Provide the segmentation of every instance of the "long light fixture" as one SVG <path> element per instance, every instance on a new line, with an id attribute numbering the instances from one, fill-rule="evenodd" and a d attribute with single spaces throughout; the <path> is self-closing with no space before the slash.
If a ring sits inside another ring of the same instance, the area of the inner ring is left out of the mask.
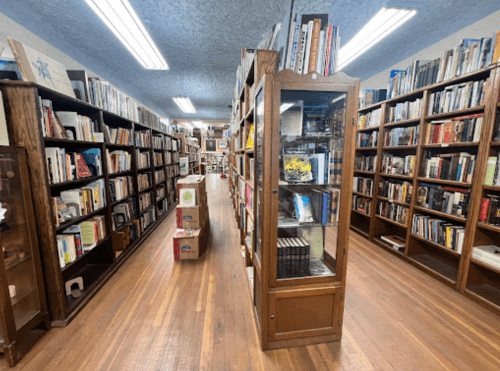
<path id="1" fill-rule="evenodd" d="M 196 113 L 196 111 L 189 98 L 185 98 L 177 97 L 172 99 L 174 100 L 174 101 L 184 113 Z"/>
<path id="2" fill-rule="evenodd" d="M 332 102 L 332 104 L 337 102 L 338 101 L 339 101 L 346 98 L 348 96 L 345 94 L 343 94 L 339 96 L 332 100 L 331 104 Z"/>
<path id="3" fill-rule="evenodd" d="M 198 128 L 200 128 L 204 127 L 204 126 L 203 122 L 199 120 L 196 120 L 191 122 Z"/>
<path id="4" fill-rule="evenodd" d="M 145 69 L 160 70 L 168 70 L 169 66 L 165 60 L 134 10 L 128 0 L 85 0 L 90 7 L 101 19 L 129 51 Z"/>
<path id="5" fill-rule="evenodd" d="M 362 54 L 368 50 L 414 16 L 418 12 L 415 10 L 388 8 L 383 7 L 350 41 L 339 50 L 339 59 L 338 70 L 341 70 Z"/>
<path id="6" fill-rule="evenodd" d="M 294 103 L 283 103 L 282 105 L 281 103 L 280 110 L 280 114 L 286 111 L 290 108 L 296 104 Z"/>

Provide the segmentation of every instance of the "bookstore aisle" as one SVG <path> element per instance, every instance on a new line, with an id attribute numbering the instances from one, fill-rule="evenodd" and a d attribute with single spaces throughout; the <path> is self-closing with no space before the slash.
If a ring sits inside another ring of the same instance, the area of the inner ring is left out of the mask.
<path id="1" fill-rule="evenodd" d="M 172 237 L 175 227 L 175 213 L 171 214 L 151 235 L 68 326 L 50 330 L 12 370 L 120 370 L 399 370 L 500 370 L 500 317 L 475 303 L 421 271 L 407 264 L 401 264 L 399 259 L 352 232 L 342 342 L 262 352 L 258 343 L 244 268 L 239 247 L 239 233 L 234 218 L 226 179 L 216 175 L 207 175 L 207 185 L 211 227 L 210 248 L 199 260 L 173 262 Z M 9 370 L 7 361 L 0 359 L 0 370 Z"/>

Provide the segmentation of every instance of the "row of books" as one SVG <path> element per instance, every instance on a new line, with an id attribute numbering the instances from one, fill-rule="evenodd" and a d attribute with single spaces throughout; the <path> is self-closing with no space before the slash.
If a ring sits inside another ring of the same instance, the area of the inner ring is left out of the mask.
<path id="1" fill-rule="evenodd" d="M 156 221 L 155 209 L 153 208 L 152 208 L 148 210 L 141 214 L 140 219 L 142 231 L 145 231 L 150 225 Z"/>
<path id="2" fill-rule="evenodd" d="M 411 126 L 407 127 L 403 127 L 393 128 L 385 132 L 384 146 L 412 146 L 417 145 L 418 141 L 419 130 L 419 126 Z"/>
<path id="3" fill-rule="evenodd" d="M 465 227 L 452 224 L 440 219 L 429 216 L 418 214 L 413 214 L 411 233 L 438 244 L 446 248 L 453 250 L 460 254 L 462 253 L 465 231 Z"/>
<path id="4" fill-rule="evenodd" d="M 379 183 L 379 196 L 389 198 L 389 199 L 407 203 L 410 203 L 413 192 L 413 187 L 411 183 L 406 181 L 390 180 L 384 180 Z"/>
<path id="5" fill-rule="evenodd" d="M 120 128 L 114 128 L 104 124 L 104 130 L 107 143 L 113 144 L 124 145 L 132 145 L 132 129 L 123 128 L 119 127 Z"/>
<path id="6" fill-rule="evenodd" d="M 414 101 L 408 101 L 401 103 L 397 103 L 396 106 L 390 106 L 387 115 L 387 123 L 399 122 L 407 120 L 416 119 L 420 117 L 422 106 L 422 98 L 418 98 Z"/>
<path id="7" fill-rule="evenodd" d="M 136 103 L 130 98 L 110 85 L 109 82 L 96 77 L 88 77 L 88 83 L 90 103 L 100 108 L 108 111 L 130 120 L 138 122 L 139 120 L 138 108 Z"/>
<path id="8" fill-rule="evenodd" d="M 177 151 L 178 144 L 178 140 L 176 139 L 174 139 L 168 136 L 165 136 L 164 139 L 164 149 L 166 150 Z"/>
<path id="9" fill-rule="evenodd" d="M 163 198 L 157 203 L 158 207 L 158 211 L 159 215 L 163 215 L 164 213 L 168 211 L 169 207 L 169 199 L 167 198 Z M 173 205 L 173 202 L 172 203 Z"/>
<path id="10" fill-rule="evenodd" d="M 149 130 L 145 130 L 147 131 L 135 131 L 135 145 L 139 147 L 150 147 L 151 145 L 151 135 Z"/>
<path id="11" fill-rule="evenodd" d="M 52 107 L 52 103 L 50 100 L 38 98 L 41 109 L 42 121 L 42 132 L 44 137 L 49 138 L 97 142 L 103 142 L 102 132 L 100 133 L 98 122 L 86 116 L 78 115 L 77 112 L 67 111 L 54 111 Z"/>
<path id="12" fill-rule="evenodd" d="M 155 180 L 157 184 L 162 182 L 165 181 L 165 170 L 163 169 L 159 170 L 156 170 L 155 173 Z"/>
<path id="13" fill-rule="evenodd" d="M 153 204 L 153 200 L 154 200 L 153 196 L 153 192 L 145 192 L 147 193 L 143 193 L 139 194 L 139 208 L 140 212 L 142 212 Z"/>
<path id="14" fill-rule="evenodd" d="M 445 187 L 435 184 L 421 182 L 417 190 L 417 204 L 422 207 L 452 215 L 466 218 L 468 211 L 469 198 L 470 194 L 470 190 L 445 186 Z"/>
<path id="15" fill-rule="evenodd" d="M 309 276 L 310 244 L 303 238 L 278 238 L 277 245 L 277 279 Z"/>
<path id="16" fill-rule="evenodd" d="M 500 270 L 500 247 L 493 245 L 487 245 L 483 246 L 477 246 L 473 248 L 472 254 L 472 258 L 473 258 L 494 267 Z"/>
<path id="17" fill-rule="evenodd" d="M 138 121 L 141 125 L 159 131 L 163 133 L 168 133 L 168 125 L 161 120 L 160 117 L 155 114 L 144 107 L 139 107 L 138 112 L 139 116 Z"/>
<path id="18" fill-rule="evenodd" d="M 481 206 L 479 218 L 479 221 L 490 224 L 495 225 L 500 225 L 500 201 L 498 195 L 494 194 L 486 194 L 481 201 Z"/>
<path id="19" fill-rule="evenodd" d="M 361 89 L 359 97 L 359 110 L 369 106 L 383 101 L 387 99 L 387 89 Z"/>
<path id="20" fill-rule="evenodd" d="M 57 226 L 65 221 L 91 213 L 106 206 L 105 186 L 104 179 L 100 179 L 81 188 L 62 191 L 59 196 L 53 197 L 54 209 L 58 213 L 55 217 Z"/>
<path id="21" fill-rule="evenodd" d="M 464 116 L 446 120 L 438 121 L 433 121 L 427 124 L 426 131 L 425 144 L 436 144 L 459 143 L 463 143 L 478 142 L 480 139 L 483 121 L 483 114 L 477 114 L 475 115 Z"/>
<path id="22" fill-rule="evenodd" d="M 150 172 L 146 173 L 138 174 L 137 177 L 139 189 L 139 191 L 141 191 L 152 186 L 152 174 Z"/>
<path id="23" fill-rule="evenodd" d="M 357 211 L 363 213 L 370 215 L 371 211 L 371 206 L 372 200 L 361 196 L 355 195 L 353 195 L 352 208 Z"/>
<path id="24" fill-rule="evenodd" d="M 165 197 L 165 191 L 166 189 L 164 185 L 161 185 L 156 187 L 156 199 L 157 201 Z"/>
<path id="25" fill-rule="evenodd" d="M 358 155 L 356 155 L 355 160 L 355 165 L 354 169 L 356 170 L 363 171 L 369 171 L 374 172 L 375 170 L 376 165 L 377 157 L 376 155 L 372 156 Z"/>
<path id="26" fill-rule="evenodd" d="M 465 82 L 463 83 L 447 86 L 444 90 L 431 93 L 429 97 L 428 115 L 446 113 L 464 109 L 476 107 L 482 104 L 485 94 L 485 89 L 490 80 L 486 80 Z"/>
<path id="27" fill-rule="evenodd" d="M 177 175 L 179 175 L 179 166 L 177 163 L 176 165 L 172 165 L 168 166 L 168 165 L 166 166 L 167 174 L 167 178 L 171 178 Z"/>
<path id="28" fill-rule="evenodd" d="M 112 230 L 114 231 L 121 226 L 126 223 L 127 223 L 133 219 L 135 215 L 137 215 L 136 201 L 135 197 L 133 197 L 113 207 L 112 218 Z"/>
<path id="29" fill-rule="evenodd" d="M 464 152 L 458 153 L 446 153 L 430 155 L 431 157 L 424 160 L 423 169 L 426 178 L 432 179 L 436 179 L 471 183 L 475 166 L 477 155 L 474 155 Z"/>
<path id="30" fill-rule="evenodd" d="M 129 151 L 116 150 L 111 152 L 107 148 L 106 152 L 108 169 L 108 173 L 112 174 L 121 172 L 131 170 L 132 157 Z"/>
<path id="31" fill-rule="evenodd" d="M 353 179 L 353 192 L 356 192 L 371 196 L 373 193 L 373 179 L 369 178 L 358 177 L 354 176 Z"/>
<path id="32" fill-rule="evenodd" d="M 379 127 L 380 123 L 381 115 L 381 108 L 379 108 L 371 111 L 365 114 L 360 114 L 358 120 L 358 129 L 364 129 L 370 127 Z"/>
<path id="33" fill-rule="evenodd" d="M 165 143 L 162 136 L 160 135 L 153 135 L 152 140 L 154 150 L 155 149 L 163 149 Z"/>
<path id="34" fill-rule="evenodd" d="M 338 53 L 340 45 L 339 27 L 328 24 L 328 14 L 317 18 L 313 15 L 302 15 L 298 12 L 294 17 L 290 27 L 287 52 L 285 63 L 285 68 L 290 69 L 300 74 L 306 74 L 311 72 L 315 72 L 326 76 L 334 74 L 336 72 L 338 60 Z"/>
<path id="35" fill-rule="evenodd" d="M 52 147 L 46 147 L 45 150 L 46 158 L 46 162 L 49 178 L 49 184 L 56 184 L 82 178 L 102 175 L 102 165 L 100 149 L 96 148 L 84 149 L 80 149 L 75 152 L 66 152 L 66 148 Z"/>
<path id="36" fill-rule="evenodd" d="M 495 44 L 495 40 L 498 34 L 497 32 L 492 38 L 472 39 L 463 39 L 454 49 L 443 52 L 440 57 L 432 61 L 424 60 L 419 60 L 415 61 L 405 70 L 392 70 L 389 77 L 388 99 L 400 95 L 405 94 L 432 84 L 448 80 L 477 70 L 488 66 L 492 63 L 497 63 L 500 44 Z M 496 54 L 493 53 L 496 48 Z"/>
<path id="37" fill-rule="evenodd" d="M 357 133 L 356 142 L 356 148 L 372 148 L 377 147 L 378 143 L 378 132 L 376 129 L 375 131 L 371 131 L 366 133 Z"/>
<path id="38" fill-rule="evenodd" d="M 397 156 L 390 154 L 383 154 L 383 157 L 381 167 L 381 173 L 386 174 L 394 175 L 398 175 L 413 176 L 414 172 L 414 167 L 416 159 L 416 155 L 408 155 L 403 157 Z"/>
<path id="39" fill-rule="evenodd" d="M 133 177 L 129 176 L 119 177 L 113 178 L 109 180 L 109 190 L 110 194 L 111 202 L 114 203 L 123 199 L 133 194 L 134 192 Z"/>
<path id="40" fill-rule="evenodd" d="M 60 267 L 62 268 L 81 257 L 85 253 L 91 250 L 102 240 L 106 237 L 105 217 L 102 215 L 97 215 L 88 220 L 69 227 L 59 234 L 57 236 L 57 245 Z"/>
<path id="41" fill-rule="evenodd" d="M 489 156 L 487 161 L 487 165 L 484 183 L 484 185 L 491 186 L 500 186 L 500 152 L 497 152 L 497 156 Z"/>
<path id="42" fill-rule="evenodd" d="M 141 150 L 137 149 L 136 152 L 137 167 L 138 169 L 142 169 L 147 168 L 151 166 L 150 157 L 150 152 L 148 151 L 141 152 Z"/>
<path id="43" fill-rule="evenodd" d="M 384 201 L 379 201 L 377 208 L 377 215 L 391 220 L 401 224 L 406 224 L 406 219 L 409 209 L 406 207 L 392 202 Z"/>

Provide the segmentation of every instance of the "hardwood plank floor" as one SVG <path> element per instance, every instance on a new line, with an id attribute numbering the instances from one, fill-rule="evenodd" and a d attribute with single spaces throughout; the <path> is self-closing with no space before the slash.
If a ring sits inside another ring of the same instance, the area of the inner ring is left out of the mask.
<path id="1" fill-rule="evenodd" d="M 211 221 L 210 249 L 198 260 L 173 262 L 172 235 L 175 229 L 175 215 L 170 215 L 92 300 L 68 327 L 49 331 L 12 370 L 54 371 L 79 370 L 324 370 L 500 370 L 500 317 L 475 303 L 351 231 L 343 337 L 342 342 L 262 352 L 256 332 L 243 264 L 238 244 L 239 237 L 226 181 L 213 174 L 206 178 Z M 9 370 L 7 362 L 0 357 L 0 370 Z"/>

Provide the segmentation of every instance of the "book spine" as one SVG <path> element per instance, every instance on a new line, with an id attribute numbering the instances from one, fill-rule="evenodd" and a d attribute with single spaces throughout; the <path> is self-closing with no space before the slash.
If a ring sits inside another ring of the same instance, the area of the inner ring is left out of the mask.
<path id="1" fill-rule="evenodd" d="M 321 26 L 321 19 L 314 19 L 313 24 L 312 32 L 312 36 L 310 52 L 309 66 L 308 71 L 309 73 L 317 71 L 317 60 L 321 58 L 319 58 L 319 46 Z"/>

